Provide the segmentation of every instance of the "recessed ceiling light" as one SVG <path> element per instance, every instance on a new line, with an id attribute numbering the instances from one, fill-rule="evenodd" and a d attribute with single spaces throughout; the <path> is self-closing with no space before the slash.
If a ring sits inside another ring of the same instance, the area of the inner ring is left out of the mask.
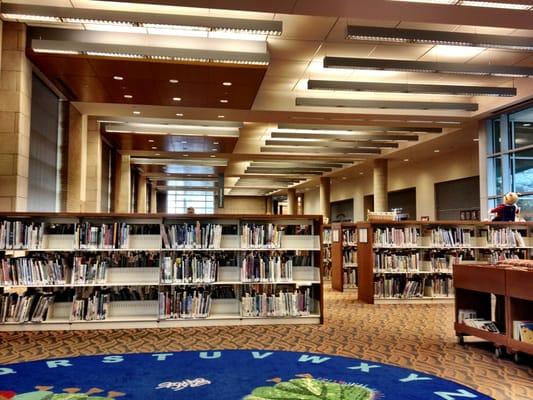
<path id="1" fill-rule="evenodd" d="M 434 149 L 435 154 L 436 153 L 439 153 L 441 151 L 438 149 Z"/>
<path id="2" fill-rule="evenodd" d="M 526 127 L 530 127 L 531 125 L 531 123 L 524 123 L 523 126 Z"/>
<path id="3" fill-rule="evenodd" d="M 217 145 L 220 143 L 217 141 L 212 143 L 214 144 L 212 145 Z"/>
<path id="4" fill-rule="evenodd" d="M 129 94 L 125 94 L 123 97 L 127 99 L 132 99 L 133 97 L 133 96 Z"/>
<path id="5" fill-rule="evenodd" d="M 223 115 L 218 115 L 218 118 L 225 118 L 225 116 Z M 524 124 L 524 126 L 525 126 L 525 125 Z"/>
<path id="6" fill-rule="evenodd" d="M 346 177 L 342 177 L 342 180 L 346 180 L 348 178 Z"/>
<path id="7" fill-rule="evenodd" d="M 135 115 L 139 115 L 142 113 L 139 111 L 133 111 L 133 114 Z"/>
<path id="8" fill-rule="evenodd" d="M 155 150 L 158 148 L 156 146 L 152 146 L 152 149 Z"/>
<path id="9" fill-rule="evenodd" d="M 217 156 L 215 155 L 210 155 L 211 158 L 215 158 Z"/>
<path id="10" fill-rule="evenodd" d="M 154 155 L 159 156 L 160 156 L 160 153 L 157 153 Z"/>
<path id="11" fill-rule="evenodd" d="M 232 86 L 232 82 L 226 81 L 222 83 L 224 86 Z"/>
<path id="12" fill-rule="evenodd" d="M 216 151 L 219 149 L 215 148 L 212 148 L 212 151 Z"/>
<path id="13" fill-rule="evenodd" d="M 226 99 L 220 99 L 220 103 L 228 103 L 228 100 Z"/>
<path id="14" fill-rule="evenodd" d="M 185 114 L 182 113 L 176 113 L 176 116 L 181 117 Z"/>
<path id="15" fill-rule="evenodd" d="M 187 157 L 190 155 L 186 154 L 183 154 L 183 157 Z"/>
<path id="16" fill-rule="evenodd" d="M 181 101 L 181 98 L 179 97 L 173 97 L 172 99 L 173 101 L 177 101 L 177 102 Z"/>
<path id="17" fill-rule="evenodd" d="M 186 144 L 188 142 L 184 140 L 181 141 L 182 144 Z"/>
<path id="18" fill-rule="evenodd" d="M 118 81 L 122 81 L 124 78 L 121 76 L 120 76 L 116 75 L 118 76 L 113 76 L 113 79 Z"/>
<path id="19" fill-rule="evenodd" d="M 410 160 L 407 158 L 402 160 L 405 162 L 408 162 Z"/>
<path id="20" fill-rule="evenodd" d="M 191 177 L 191 174 L 187 174 L 187 177 Z"/>
<path id="21" fill-rule="evenodd" d="M 154 140 L 153 139 L 149 139 L 148 142 L 150 143 L 154 143 Z"/>
<path id="22" fill-rule="evenodd" d="M 363 172 L 359 172 L 359 175 L 363 175 L 365 173 Z"/>
<path id="23" fill-rule="evenodd" d="M 473 140 L 474 142 L 478 142 L 479 140 L 479 138 L 474 138 Z"/>
<path id="24" fill-rule="evenodd" d="M 173 84 L 175 84 L 179 83 L 179 80 L 175 79 L 169 79 L 169 82 Z"/>

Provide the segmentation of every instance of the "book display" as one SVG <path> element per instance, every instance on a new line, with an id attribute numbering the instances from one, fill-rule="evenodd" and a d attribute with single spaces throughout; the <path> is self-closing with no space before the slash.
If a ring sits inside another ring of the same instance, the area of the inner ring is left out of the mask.
<path id="1" fill-rule="evenodd" d="M 533 228 L 531 223 L 502 223 L 460 221 L 454 222 L 418 221 L 380 222 L 357 223 L 359 236 L 358 245 L 358 292 L 360 300 L 369 304 L 382 303 L 425 302 L 450 302 L 454 299 L 453 265 L 464 263 L 494 263 L 500 260 L 515 259 L 527 259 L 531 257 L 533 246 L 531 239 Z"/>
<path id="2" fill-rule="evenodd" d="M 323 277 L 323 280 L 327 281 L 331 281 L 331 225 L 325 223 L 322 227 L 322 261 L 323 269 L 322 273 Z"/>
<path id="3" fill-rule="evenodd" d="M 514 355 L 515 361 L 518 361 L 521 353 L 533 355 L 533 260 L 521 260 L 518 264 L 513 260 L 495 265 L 465 264 L 453 265 L 453 275 L 456 291 L 455 309 L 456 315 L 455 330 L 460 343 L 464 344 L 464 336 L 474 336 L 492 342 L 497 356 L 502 356 L 505 350 Z"/>
<path id="4" fill-rule="evenodd" d="M 322 323 L 321 248 L 320 240 L 321 216 L 243 216 L 225 215 L 197 216 L 184 215 L 30 214 L 14 213 L 0 217 L 0 330 L 98 329 L 251 324 Z"/>

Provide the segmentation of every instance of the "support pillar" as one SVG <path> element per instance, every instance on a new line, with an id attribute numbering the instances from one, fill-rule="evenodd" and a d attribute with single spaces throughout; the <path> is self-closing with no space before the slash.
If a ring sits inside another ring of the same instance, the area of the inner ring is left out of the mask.
<path id="1" fill-rule="evenodd" d="M 147 181 L 146 176 L 142 175 L 138 175 L 137 192 L 137 198 L 136 202 L 137 206 L 137 213 L 148 213 L 147 204 Z"/>
<path id="2" fill-rule="evenodd" d="M 86 212 L 87 172 L 87 115 L 83 115 L 74 107 L 70 104 L 69 109 L 68 155 L 68 169 L 67 212 Z"/>
<path id="3" fill-rule="evenodd" d="M 288 188 L 288 214 L 291 215 L 296 215 L 297 213 L 297 204 L 296 189 L 292 188 Z"/>
<path id="4" fill-rule="evenodd" d="M 114 211 L 118 213 L 131 213 L 131 165 L 130 167 L 131 160 L 130 155 L 125 155 L 118 153 L 116 159 L 115 169 L 116 173 L 115 182 L 115 188 Z"/>
<path id="5" fill-rule="evenodd" d="M 320 211 L 323 217 L 324 223 L 329 223 L 331 211 L 330 208 L 330 193 L 331 179 L 328 177 L 320 177 Z"/>
<path id="6" fill-rule="evenodd" d="M 95 118 L 89 118 L 87 124 L 87 149 L 86 153 L 87 163 L 86 171 L 87 175 L 86 180 L 86 197 L 85 212 L 102 212 L 102 141 L 100 133 L 99 124 Z"/>
<path id="7" fill-rule="evenodd" d="M 374 159 L 373 178 L 374 207 L 374 211 L 383 212 L 388 211 L 388 159 Z"/>
<path id="8" fill-rule="evenodd" d="M 273 207 L 272 196 L 267 196 L 266 199 L 265 206 L 266 210 L 266 215 L 272 215 L 273 211 Z"/>
<path id="9" fill-rule="evenodd" d="M 155 186 L 156 181 L 152 182 L 151 191 L 150 196 L 151 194 L 150 208 L 150 212 L 153 213 L 157 213 L 157 191 L 155 187 Z"/>
<path id="10" fill-rule="evenodd" d="M 0 22 L 0 210 L 11 211 L 25 211 L 27 206 L 29 167 L 31 107 L 31 87 L 32 73 L 30 64 L 25 55 L 26 35 L 26 26 L 22 23 Z"/>

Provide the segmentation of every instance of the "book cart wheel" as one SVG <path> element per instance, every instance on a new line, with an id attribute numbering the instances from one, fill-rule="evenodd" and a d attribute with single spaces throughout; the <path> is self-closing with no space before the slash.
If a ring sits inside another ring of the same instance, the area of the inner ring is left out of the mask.
<path id="1" fill-rule="evenodd" d="M 494 352 L 495 356 L 498 358 L 502 358 L 504 354 L 504 351 L 502 347 L 498 346 L 499 347 L 495 347 Z"/>
<path id="2" fill-rule="evenodd" d="M 457 337 L 457 341 L 459 345 L 464 346 L 465 346 L 465 344 L 464 335 L 458 335 Z"/>
<path id="3" fill-rule="evenodd" d="M 520 363 L 522 359 L 520 352 L 519 353 L 518 351 L 513 354 L 513 361 L 516 363 Z"/>

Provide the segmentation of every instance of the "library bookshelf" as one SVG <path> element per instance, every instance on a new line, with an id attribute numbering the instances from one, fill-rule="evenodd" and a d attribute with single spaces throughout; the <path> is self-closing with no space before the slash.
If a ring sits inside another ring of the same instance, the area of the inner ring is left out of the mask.
<path id="1" fill-rule="evenodd" d="M 332 262 L 331 273 L 332 290 L 342 291 L 352 289 L 357 289 L 357 270 L 358 266 L 357 259 L 357 224 L 353 223 L 332 223 L 331 227 L 332 231 L 331 258 Z"/>
<path id="2" fill-rule="evenodd" d="M 369 304 L 406 303 L 426 303 L 439 302 L 450 303 L 454 301 L 454 289 L 452 274 L 454 264 L 469 263 L 489 264 L 505 258 L 531 258 L 533 243 L 531 236 L 533 232 L 533 224 L 522 222 L 430 221 L 411 221 L 383 222 L 357 222 L 358 236 L 358 292 L 359 300 Z"/>
<path id="3" fill-rule="evenodd" d="M 322 269 L 323 281 L 331 281 L 331 270 L 332 266 L 331 259 L 331 224 L 323 224 L 321 228 L 321 234 L 322 242 L 321 250 Z"/>
<path id="4" fill-rule="evenodd" d="M 533 267 L 520 267 L 509 265 L 494 265 L 462 264 L 453 266 L 453 275 L 456 293 L 455 308 L 455 322 L 454 327 L 460 343 L 464 345 L 464 336 L 474 336 L 492 342 L 497 356 L 502 356 L 505 350 L 514 356 L 515 361 L 519 361 L 519 356 L 522 352 L 533 356 L 533 343 L 522 340 L 517 329 L 522 322 L 529 322 L 533 327 Z M 459 316 L 464 310 L 475 313 L 477 318 L 494 323 L 497 328 L 497 332 L 485 330 L 467 323 Z"/>
<path id="5" fill-rule="evenodd" d="M 0 331 L 144 328 L 225 325 L 315 324 L 323 323 L 321 216 L 213 215 L 58 213 L 15 213 L 0 213 Z"/>

